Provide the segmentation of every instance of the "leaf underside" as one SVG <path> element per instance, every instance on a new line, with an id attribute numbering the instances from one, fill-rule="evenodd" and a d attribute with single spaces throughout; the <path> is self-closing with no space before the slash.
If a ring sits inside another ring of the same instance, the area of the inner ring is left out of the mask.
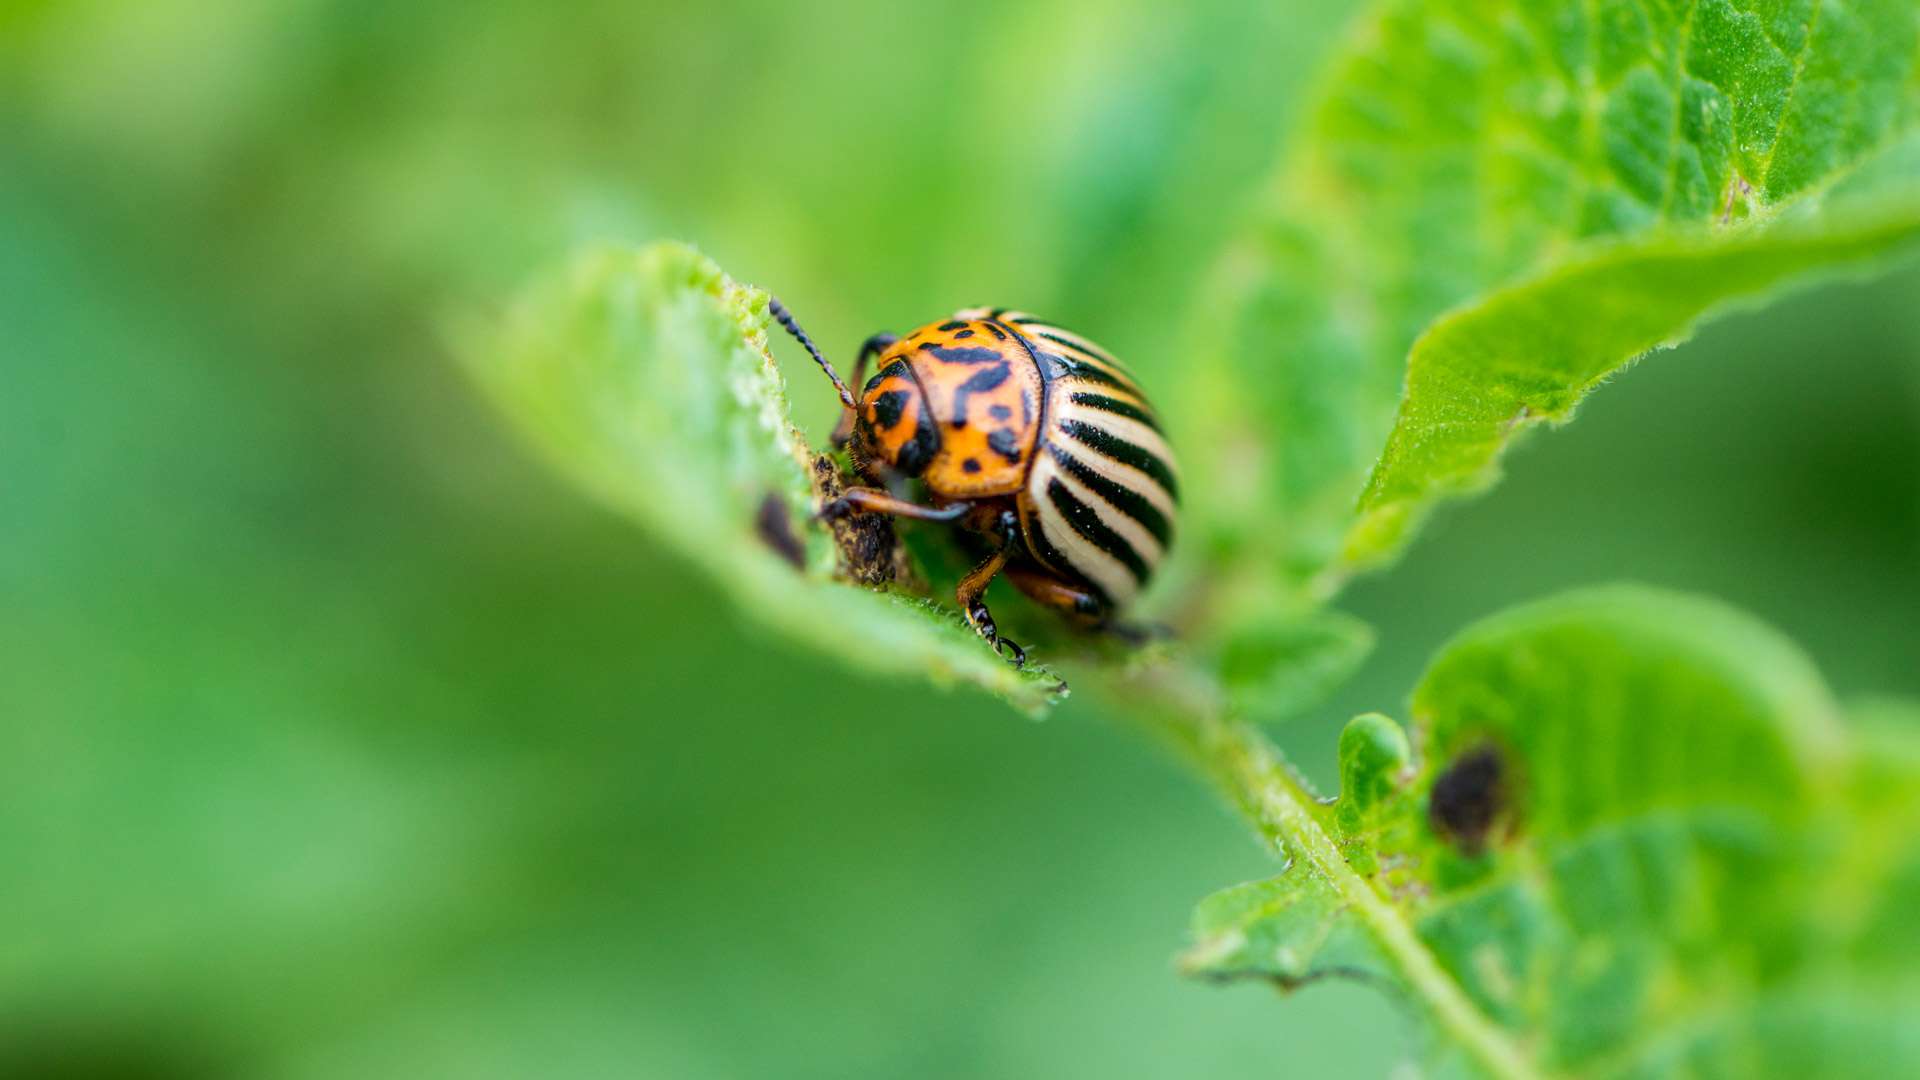
<path id="1" fill-rule="evenodd" d="M 1413 694 L 1415 761 L 1384 717 L 1360 717 L 1342 741 L 1343 798 L 1319 811 L 1319 826 L 1449 978 L 1535 1072 L 1589 1075 L 1893 1075 L 1920 1069 L 1920 936 L 1910 915 L 1920 897 L 1920 742 L 1888 723 L 1855 737 L 1806 660 L 1770 630 L 1716 603 L 1637 587 L 1584 590 L 1517 609 L 1470 628 L 1440 654 Z M 1337 885 L 1297 860 L 1276 879 L 1231 888 L 1200 905 L 1187 969 L 1213 978 L 1261 977 L 1289 986 L 1326 975 L 1363 975 L 1401 988 L 1399 963 Z M 1443 1038 L 1440 1057 L 1459 1053 Z"/>

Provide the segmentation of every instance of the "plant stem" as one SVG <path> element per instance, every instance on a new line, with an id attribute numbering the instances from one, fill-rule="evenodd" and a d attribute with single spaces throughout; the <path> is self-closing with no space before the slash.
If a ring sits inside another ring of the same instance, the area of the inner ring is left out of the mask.
<path id="1" fill-rule="evenodd" d="M 1155 734 L 1177 746 L 1254 825 L 1265 841 L 1284 857 L 1298 860 L 1332 884 L 1373 937 L 1383 955 L 1430 1014 L 1434 1023 L 1489 1075 L 1510 1080 L 1528 1080 L 1542 1075 L 1508 1034 L 1482 1013 L 1421 941 L 1404 913 L 1396 909 L 1354 870 L 1309 807 L 1316 800 L 1286 764 L 1283 753 L 1252 725 L 1229 717 L 1215 696 L 1199 685 L 1172 683 L 1164 670 L 1151 680 L 1151 692 L 1134 699 L 1130 714 L 1146 720 Z"/>

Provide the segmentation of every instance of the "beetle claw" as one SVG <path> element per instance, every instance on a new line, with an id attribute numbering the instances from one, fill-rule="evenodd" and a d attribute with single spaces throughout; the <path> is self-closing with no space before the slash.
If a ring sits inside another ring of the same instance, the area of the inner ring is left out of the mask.
<path id="1" fill-rule="evenodd" d="M 1017 668 L 1023 668 L 1026 661 L 1025 651 L 1016 643 L 999 635 L 996 624 L 983 606 L 976 606 L 968 612 L 969 621 L 987 644 Z"/>
<path id="2" fill-rule="evenodd" d="M 1012 640 L 997 636 L 990 641 L 995 650 L 1017 669 L 1023 669 L 1027 661 L 1027 656 L 1025 650 Z"/>

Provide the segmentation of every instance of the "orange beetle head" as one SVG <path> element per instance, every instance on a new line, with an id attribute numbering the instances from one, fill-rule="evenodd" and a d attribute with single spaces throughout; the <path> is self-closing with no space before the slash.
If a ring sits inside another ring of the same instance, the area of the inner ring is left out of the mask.
<path id="1" fill-rule="evenodd" d="M 878 463 L 907 476 L 921 476 L 931 464 L 940 447 L 940 433 L 918 380 L 904 358 L 887 363 L 867 384 L 857 399 L 779 299 L 769 296 L 767 313 L 800 343 L 828 377 L 849 413 L 836 428 L 835 441 L 850 438 L 853 461 L 862 474 Z M 862 350 L 862 363 L 870 350 L 882 353 L 898 339 L 884 334 L 871 338 Z"/>

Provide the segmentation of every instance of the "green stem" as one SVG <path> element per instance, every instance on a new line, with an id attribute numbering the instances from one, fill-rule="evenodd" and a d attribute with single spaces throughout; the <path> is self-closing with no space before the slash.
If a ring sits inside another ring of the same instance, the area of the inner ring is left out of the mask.
<path id="1" fill-rule="evenodd" d="M 1315 800 L 1287 766 L 1283 754 L 1252 725 L 1229 718 L 1213 696 L 1199 686 L 1168 683 L 1162 671 L 1148 694 L 1134 700 L 1156 702 L 1158 707 L 1133 713 L 1148 720 L 1155 733 L 1178 747 L 1258 829 L 1264 839 L 1281 855 L 1302 860 L 1316 873 L 1332 884 L 1370 933 L 1386 959 L 1430 1013 L 1435 1024 L 1490 1076 L 1519 1080 L 1542 1076 L 1508 1034 L 1480 1011 L 1419 938 L 1407 919 L 1354 870 L 1309 807 Z"/>

